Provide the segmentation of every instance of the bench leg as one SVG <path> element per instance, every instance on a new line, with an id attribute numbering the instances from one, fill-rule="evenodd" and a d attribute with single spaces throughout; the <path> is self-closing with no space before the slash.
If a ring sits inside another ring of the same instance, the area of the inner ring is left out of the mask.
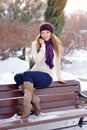
<path id="1" fill-rule="evenodd" d="M 84 122 L 83 119 L 84 121 L 84 117 L 80 118 L 80 119 L 78 123 L 78 126 L 81 127 L 82 127 L 82 126 Z"/>

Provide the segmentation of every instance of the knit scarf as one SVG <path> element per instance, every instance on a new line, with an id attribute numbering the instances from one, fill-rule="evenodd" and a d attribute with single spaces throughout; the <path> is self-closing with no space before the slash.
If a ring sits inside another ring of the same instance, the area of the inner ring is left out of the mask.
<path id="1" fill-rule="evenodd" d="M 49 67 L 51 69 L 54 67 L 53 62 L 54 54 L 53 49 L 53 45 L 51 40 L 49 40 L 45 42 L 46 48 L 45 56 L 46 58 L 46 62 L 45 60 L 46 63 Z"/>

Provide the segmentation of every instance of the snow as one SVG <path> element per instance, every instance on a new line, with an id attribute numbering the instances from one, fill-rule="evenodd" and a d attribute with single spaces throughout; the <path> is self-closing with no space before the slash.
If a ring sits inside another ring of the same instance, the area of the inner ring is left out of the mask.
<path id="1" fill-rule="evenodd" d="M 14 75 L 17 73 L 24 72 L 26 70 L 28 70 L 29 66 L 28 62 L 25 62 L 25 61 L 18 58 L 9 58 L 3 61 L 0 61 L 0 84 L 10 84 L 15 83 L 14 79 Z"/>
<path id="2" fill-rule="evenodd" d="M 26 68 L 27 70 L 29 66 L 28 63 L 18 58 L 9 58 L 3 61 L 0 61 L 0 74 L 9 72 L 13 73 L 22 72 L 26 70 Z"/>
<path id="3" fill-rule="evenodd" d="M 87 30 L 80 30 L 80 33 L 85 34 L 87 33 Z"/>
<path id="4" fill-rule="evenodd" d="M 37 116 L 33 115 L 29 115 L 28 121 L 29 120 L 31 122 L 35 122 L 43 120 L 50 119 L 57 118 L 60 113 L 63 113 L 61 112 L 49 112 L 47 113 L 41 113 Z M 13 117 L 9 118 L 9 121 L 8 119 L 4 119 L 5 123 L 6 122 L 17 120 L 20 120 L 21 118 L 21 116 L 18 116 L 16 113 Z M 0 120 L 0 124 L 2 122 L 3 124 L 3 120 Z M 43 118 L 42 119 L 42 117 L 43 117 Z"/>
<path id="5" fill-rule="evenodd" d="M 69 73 L 76 77 L 80 79 L 83 79 L 83 81 L 80 81 L 81 85 L 81 90 L 84 91 L 82 90 L 87 90 L 87 51 L 85 50 L 74 50 L 74 51 L 70 56 L 70 54 L 65 57 L 67 59 L 73 62 L 71 63 L 73 64 L 64 64 L 63 67 L 64 65 L 63 70 L 64 72 Z"/>
<path id="6" fill-rule="evenodd" d="M 75 75 L 80 75 L 78 76 L 82 75 L 87 74 L 87 52 L 82 50 L 80 51 L 75 50 L 73 54 L 71 54 L 73 55 L 68 57 L 67 55 L 67 59 L 69 59 L 70 60 L 71 58 L 72 64 L 65 65 L 64 70 L 67 72 L 69 72 Z M 73 70 L 73 71 L 72 72 L 72 70 Z"/>
<path id="7" fill-rule="evenodd" d="M 37 116 L 33 115 L 29 115 L 28 119 L 30 123 L 31 122 L 35 122 L 44 120 L 57 118 L 63 115 L 68 115 L 66 114 L 70 111 L 71 112 L 73 111 L 73 115 L 74 113 L 75 112 L 79 110 L 74 110 L 76 111 L 73 110 L 69 110 L 69 111 L 57 111 L 53 112 L 43 113 L 42 112 Z M 6 122 L 17 120 L 20 120 L 21 118 L 21 116 L 18 116 L 16 113 L 13 117 L 9 118 L 9 121 L 8 119 L 4 119 L 5 123 Z M 81 109 L 79 111 L 82 112 L 85 110 Z M 0 123 L 3 123 L 3 120 L 0 120 Z M 42 119 L 42 117 L 43 117 L 43 118 Z"/>

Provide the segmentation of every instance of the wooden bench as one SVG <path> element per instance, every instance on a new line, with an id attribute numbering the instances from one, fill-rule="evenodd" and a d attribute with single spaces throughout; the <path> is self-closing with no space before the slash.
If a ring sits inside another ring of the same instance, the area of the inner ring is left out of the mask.
<path id="1" fill-rule="evenodd" d="M 16 113 L 20 116 L 21 113 L 23 108 L 22 104 L 23 100 L 23 94 L 17 86 L 16 84 L 0 85 L 0 128 L 1 130 L 12 129 L 16 129 L 21 130 L 23 128 L 28 128 L 28 130 L 34 130 L 38 130 L 42 127 L 41 126 L 46 130 L 47 129 L 45 128 L 48 124 L 49 130 L 50 130 L 50 126 L 52 129 L 59 129 L 58 125 L 57 127 L 58 122 L 63 121 L 75 119 L 78 119 L 79 122 L 76 124 L 80 126 L 80 128 L 83 124 L 83 121 L 84 117 L 87 117 L 87 111 L 84 106 L 83 98 L 87 98 L 86 96 L 81 93 L 80 88 L 80 84 L 75 80 L 67 80 L 65 84 L 63 84 L 59 82 L 56 81 L 51 84 L 48 88 L 41 89 L 39 88 L 35 90 L 36 95 L 37 95 L 40 97 L 41 101 L 41 112 L 44 118 L 40 120 L 30 121 L 29 118 L 25 119 L 18 118 L 15 120 L 11 120 L 11 116 L 12 118 Z M 46 116 L 49 117 L 47 116 L 51 116 L 51 118 L 46 118 Z M 54 123 L 54 127 L 53 125 L 51 126 L 51 123 Z M 52 115 L 52 113 L 56 114 L 57 115 Z M 38 116 L 34 118 L 37 119 L 38 119 Z M 32 114 L 31 117 L 33 116 Z M 62 125 L 61 128 L 62 130 Z M 56 126 L 55 124 L 56 122 Z"/>

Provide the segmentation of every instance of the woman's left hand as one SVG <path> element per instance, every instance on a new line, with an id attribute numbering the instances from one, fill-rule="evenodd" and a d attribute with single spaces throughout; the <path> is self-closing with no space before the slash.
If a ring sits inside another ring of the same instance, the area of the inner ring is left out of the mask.
<path id="1" fill-rule="evenodd" d="M 57 82 L 65 84 L 67 82 L 65 80 L 61 80 Z"/>

